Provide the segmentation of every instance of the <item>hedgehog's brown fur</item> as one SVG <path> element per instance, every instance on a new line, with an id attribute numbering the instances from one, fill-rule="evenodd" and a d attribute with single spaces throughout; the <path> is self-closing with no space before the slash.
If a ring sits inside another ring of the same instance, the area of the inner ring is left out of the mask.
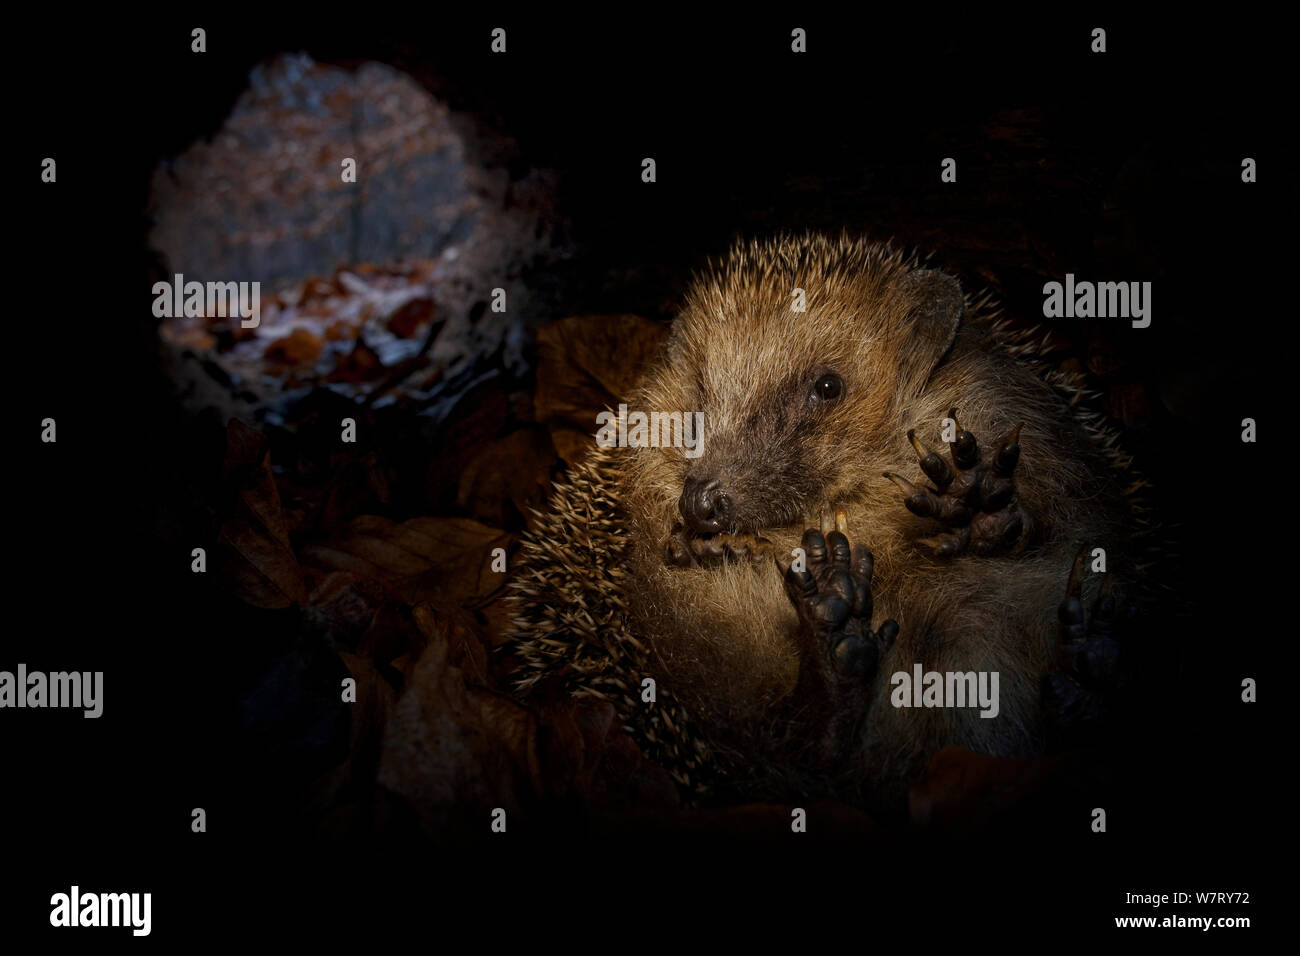
<path id="1" fill-rule="evenodd" d="M 680 517 L 677 503 L 687 475 L 722 475 L 736 502 L 735 531 L 762 534 L 782 556 L 798 546 L 805 516 L 842 507 L 848 514 L 850 540 L 866 544 L 875 555 L 875 623 L 891 617 L 901 626 L 896 645 L 881 661 L 859 749 L 839 796 L 897 799 L 937 747 L 952 743 L 990 754 L 1029 754 L 1041 746 L 1040 678 L 1058 665 L 1057 611 L 1070 565 L 1081 544 L 1105 547 L 1118 581 L 1133 577 L 1125 543 L 1134 530 L 1133 482 L 1109 432 L 1078 408 L 1079 383 L 1041 367 L 1033 339 L 1010 334 L 983 301 L 968 300 L 954 339 L 915 320 L 916 296 L 904 278 L 919 268 L 915 259 L 883 246 L 843 237 L 806 236 L 740 244 L 695 283 L 660 355 L 628 402 L 630 409 L 705 412 L 705 454 L 692 461 L 679 448 L 599 449 L 558 488 L 551 511 L 526 540 L 515 580 L 517 616 L 511 636 L 523 665 L 518 684 L 525 693 L 547 674 L 564 673 L 572 693 L 609 698 L 645 749 L 697 795 L 718 787 L 749 798 L 805 795 L 823 785 L 774 757 L 772 714 L 797 681 L 796 616 L 772 562 L 727 563 L 720 567 L 676 567 L 664 561 L 664 543 Z M 936 531 L 935 522 L 911 515 L 886 471 L 922 480 L 907 431 L 938 448 L 940 423 L 952 409 L 986 447 L 1021 422 L 1017 494 L 1028 526 L 1014 555 L 937 559 L 916 543 Z M 1001 714 L 990 721 L 971 709 L 895 709 L 889 702 L 889 676 L 918 662 L 928 671 L 999 671 Z M 809 383 L 830 369 L 844 378 L 844 398 L 814 415 L 798 405 Z M 792 289 L 806 290 L 807 312 L 796 315 L 790 308 Z M 640 699 L 644 677 L 657 681 L 655 704 Z"/>

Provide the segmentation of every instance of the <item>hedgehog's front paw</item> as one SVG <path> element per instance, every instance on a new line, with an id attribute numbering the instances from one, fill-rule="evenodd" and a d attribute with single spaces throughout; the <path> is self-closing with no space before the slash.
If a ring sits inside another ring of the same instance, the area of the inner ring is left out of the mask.
<path id="1" fill-rule="evenodd" d="M 1118 607 L 1112 592 L 1112 579 L 1107 572 L 1090 614 L 1085 615 L 1081 595 L 1081 580 L 1085 551 L 1081 550 L 1072 567 L 1067 585 L 1067 593 L 1058 610 L 1062 640 L 1061 672 L 1044 675 L 1041 688 L 1044 714 L 1051 735 L 1068 743 L 1078 742 L 1100 726 L 1128 678 L 1127 662 L 1121 657 L 1121 645 L 1115 638 L 1136 616 L 1136 609 L 1130 606 Z"/>
<path id="2" fill-rule="evenodd" d="M 1016 498 L 1013 476 L 1020 454 L 1019 437 L 1021 426 L 1017 425 L 999 444 L 993 454 L 981 454 L 976 438 L 957 423 L 957 409 L 949 412 L 957 429 L 955 440 L 950 443 L 951 465 L 917 438 L 914 429 L 907 434 L 920 459 L 920 467 L 935 487 L 919 487 L 898 475 L 886 471 L 885 476 L 895 482 L 906 494 L 905 505 L 914 515 L 937 518 L 947 529 L 941 534 L 919 541 L 940 557 L 954 556 L 968 550 L 980 555 L 987 555 L 1012 548 L 1019 540 L 1024 530 L 1023 514 Z"/>
<path id="3" fill-rule="evenodd" d="M 882 655 L 890 649 L 899 630 L 896 622 L 887 619 L 875 633 L 871 628 L 873 555 L 864 545 L 850 546 L 843 511 L 836 515 L 837 530 L 825 536 L 816 528 L 807 528 L 800 542 L 806 558 L 806 569 L 797 570 L 792 566 L 784 572 L 785 590 L 798 612 L 801 665 L 794 701 L 803 723 L 813 725 L 809 738 L 823 764 L 836 763 L 849 753 L 854 744 L 869 700 L 869 689 Z"/>
<path id="4" fill-rule="evenodd" d="M 765 559 L 771 554 L 772 546 L 770 541 L 760 535 L 719 533 L 704 535 L 689 534 L 683 526 L 677 525 L 667 539 L 664 546 L 665 561 L 671 565 L 681 567 L 714 567 L 728 561 L 756 563 Z"/>

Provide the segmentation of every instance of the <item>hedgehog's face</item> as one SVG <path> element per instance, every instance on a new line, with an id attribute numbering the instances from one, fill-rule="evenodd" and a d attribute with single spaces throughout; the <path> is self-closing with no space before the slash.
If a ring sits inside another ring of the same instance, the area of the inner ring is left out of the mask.
<path id="1" fill-rule="evenodd" d="M 804 517 L 852 496 L 859 472 L 854 463 L 866 460 L 862 444 L 870 440 L 875 429 L 868 427 L 880 403 L 861 370 L 840 356 L 821 361 L 798 360 L 792 355 L 777 379 L 749 376 L 730 370 L 717 374 L 706 368 L 701 370 L 700 408 L 704 423 L 702 449 L 698 458 L 681 460 L 681 487 L 677 507 L 684 532 L 697 538 L 718 535 L 756 535 L 801 522 Z"/>
<path id="2" fill-rule="evenodd" d="M 860 500 L 867 483 L 882 477 L 882 450 L 896 442 L 900 408 L 916 395 L 953 340 L 964 307 L 960 287 L 951 277 L 929 270 L 883 272 L 864 261 L 861 275 L 797 262 L 786 276 L 768 272 L 758 258 L 697 289 L 675 324 L 664 360 L 642 397 L 654 408 L 699 411 L 703 417 L 702 445 L 691 454 L 663 454 L 654 483 L 673 537 L 692 546 L 726 535 L 752 536 L 802 525 L 804 518 Z M 807 291 L 806 309 L 795 313 L 788 302 L 791 288 Z"/>

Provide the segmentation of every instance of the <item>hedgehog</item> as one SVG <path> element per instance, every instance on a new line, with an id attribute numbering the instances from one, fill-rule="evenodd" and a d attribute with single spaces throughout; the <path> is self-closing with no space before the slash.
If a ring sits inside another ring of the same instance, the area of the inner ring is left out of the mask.
<path id="1" fill-rule="evenodd" d="M 952 745 L 995 756 L 1039 754 L 1053 737 L 1101 721 L 1122 678 L 1116 635 L 1143 573 L 1135 544 L 1149 523 L 1140 504 L 1142 483 L 1105 420 L 1085 407 L 1082 381 L 1041 361 L 1047 339 L 1036 331 L 1013 331 L 987 295 L 969 297 L 956 279 L 890 243 L 811 234 L 739 242 L 695 277 L 665 342 L 626 402 L 627 409 L 703 415 L 699 445 L 669 440 L 596 448 L 557 485 L 547 512 L 537 514 L 515 560 L 507 641 L 515 691 L 524 699 L 557 683 L 572 697 L 606 699 L 647 756 L 674 776 L 687 803 L 833 797 L 866 807 L 897 808 L 939 747 Z M 966 676 L 996 675 L 997 713 L 949 699 L 914 707 L 909 679 L 932 671 L 974 691 Z"/>

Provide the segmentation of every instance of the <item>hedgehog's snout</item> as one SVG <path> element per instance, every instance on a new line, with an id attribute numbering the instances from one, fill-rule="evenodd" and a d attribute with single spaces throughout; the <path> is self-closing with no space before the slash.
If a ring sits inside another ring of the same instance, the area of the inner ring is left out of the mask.
<path id="1" fill-rule="evenodd" d="M 734 515 L 733 502 L 717 477 L 699 479 L 692 477 L 685 479 L 684 487 L 678 506 L 687 527 L 695 534 L 717 533 L 726 530 L 730 525 Z"/>

